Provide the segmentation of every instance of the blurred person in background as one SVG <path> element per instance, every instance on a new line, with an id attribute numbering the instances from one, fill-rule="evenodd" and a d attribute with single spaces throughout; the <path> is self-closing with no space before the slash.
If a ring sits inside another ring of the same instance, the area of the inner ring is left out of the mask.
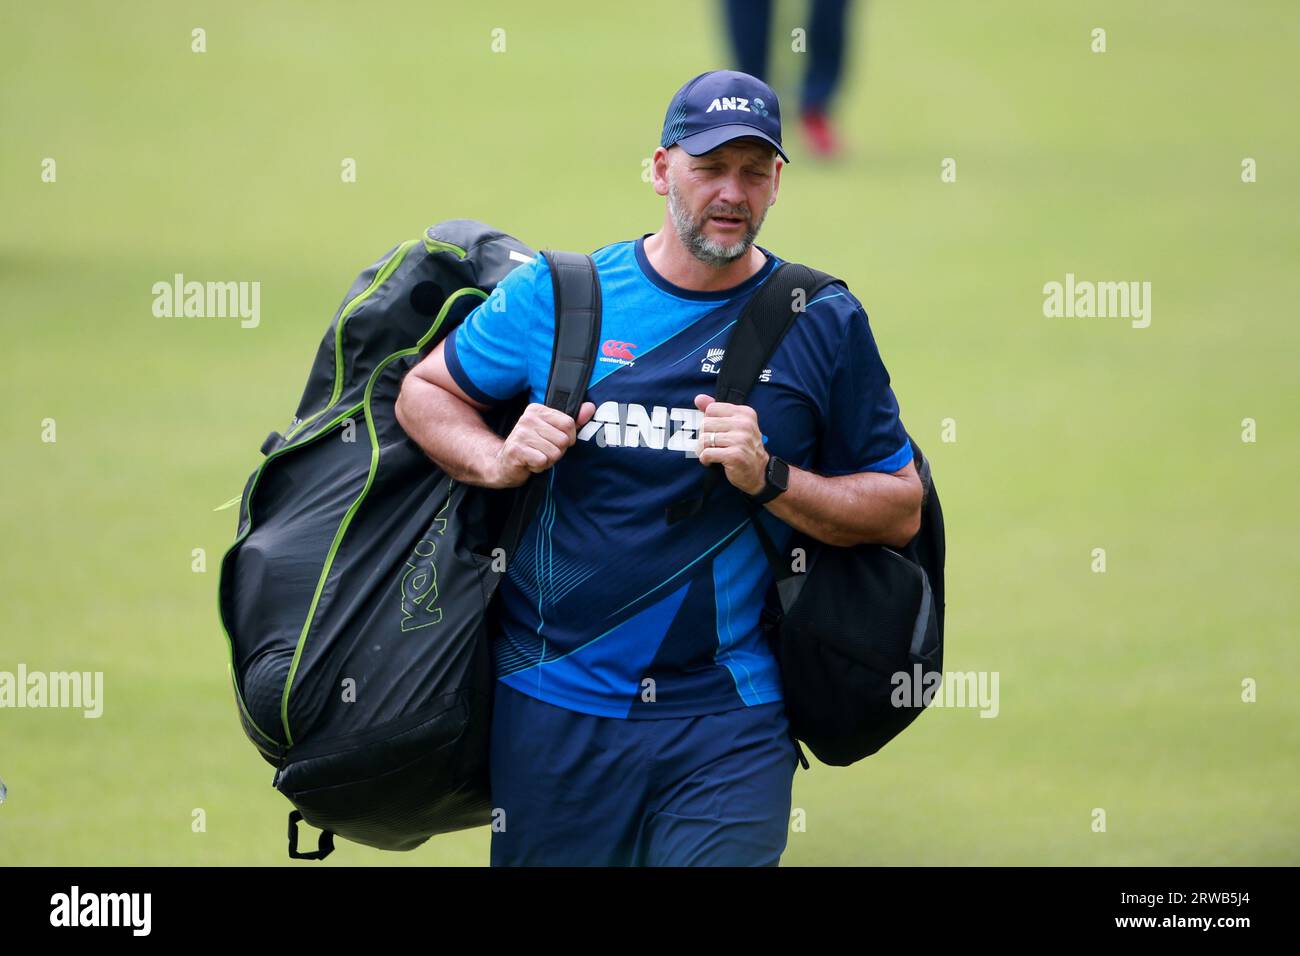
<path id="1" fill-rule="evenodd" d="M 849 0 L 808 0 L 810 20 L 806 27 L 806 62 L 800 94 L 800 125 L 806 142 L 813 155 L 824 158 L 835 157 L 840 151 L 840 143 L 829 117 L 830 109 L 842 75 L 844 52 L 844 37 Z M 753 75 L 771 84 L 773 79 L 768 75 L 768 45 L 773 0 L 724 0 L 727 28 L 739 71 Z"/>

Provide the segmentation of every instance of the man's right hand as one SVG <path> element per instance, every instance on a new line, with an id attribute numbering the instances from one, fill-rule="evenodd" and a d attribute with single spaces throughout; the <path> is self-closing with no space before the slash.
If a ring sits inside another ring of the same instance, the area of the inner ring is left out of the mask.
<path id="1" fill-rule="evenodd" d="M 576 441 L 577 430 L 587 424 L 594 414 L 596 407 L 593 402 L 583 402 L 576 420 L 563 412 L 541 403 L 532 403 L 527 406 L 502 445 L 496 457 L 491 485 L 495 487 L 516 487 L 525 483 L 532 474 L 541 472 L 553 466 Z"/>

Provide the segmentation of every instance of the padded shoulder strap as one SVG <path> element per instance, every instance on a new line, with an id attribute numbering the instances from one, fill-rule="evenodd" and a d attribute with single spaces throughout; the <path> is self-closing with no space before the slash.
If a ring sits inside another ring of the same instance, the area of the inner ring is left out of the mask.
<path id="1" fill-rule="evenodd" d="M 556 315 L 553 353 L 545 403 L 576 418 L 585 396 L 585 390 L 594 366 L 599 335 L 602 302 L 598 276 L 591 257 L 584 254 L 543 249 L 541 253 L 547 261 L 552 279 Z"/>
<path id="2" fill-rule="evenodd" d="M 576 418 L 585 398 L 586 388 L 594 367 L 600 331 L 602 303 L 599 279 L 593 260 L 584 254 L 543 249 L 540 254 L 546 259 L 551 273 L 555 310 L 555 332 L 552 358 L 544 404 Z M 540 506 L 545 490 L 545 472 L 531 477 L 515 500 L 515 505 L 504 526 L 500 543 L 508 559 L 513 556 L 523 532 Z"/>
<path id="3" fill-rule="evenodd" d="M 763 284 L 755 291 L 739 318 L 726 346 L 722 368 L 719 373 L 715 393 L 715 400 L 738 404 L 744 403 L 777 346 L 802 310 L 822 287 L 842 280 L 793 261 L 780 264 Z"/>
<path id="4" fill-rule="evenodd" d="M 780 341 L 803 309 L 824 286 L 843 280 L 798 263 L 783 261 L 753 294 L 739 317 L 726 346 L 714 396 L 715 400 L 744 405 L 750 392 Z M 667 523 L 672 524 L 698 513 L 715 487 L 724 477 L 723 466 L 715 464 L 706 472 L 699 495 L 674 502 L 667 510 Z"/>

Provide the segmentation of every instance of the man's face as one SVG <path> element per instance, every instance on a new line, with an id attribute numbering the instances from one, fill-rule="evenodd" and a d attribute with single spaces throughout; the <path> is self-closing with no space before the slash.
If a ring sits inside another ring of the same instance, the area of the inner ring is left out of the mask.
<path id="1" fill-rule="evenodd" d="M 768 144 L 753 139 L 742 139 L 729 142 L 704 155 L 692 156 L 677 146 L 669 150 L 668 185 L 668 211 L 682 244 L 699 260 L 713 266 L 723 266 L 748 253 L 774 200 L 779 179 L 779 170 L 774 149 Z"/>

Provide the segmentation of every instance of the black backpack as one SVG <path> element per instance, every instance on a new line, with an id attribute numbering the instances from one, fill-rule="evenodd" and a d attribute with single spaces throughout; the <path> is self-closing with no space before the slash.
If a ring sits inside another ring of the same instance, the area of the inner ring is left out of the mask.
<path id="1" fill-rule="evenodd" d="M 432 226 L 423 237 L 402 243 L 362 273 L 350 289 L 319 347 L 297 414 L 284 434 L 271 433 L 241 496 L 237 537 L 220 566 L 219 610 L 230 644 L 232 678 L 242 728 L 275 770 L 273 784 L 297 808 L 289 816 L 290 857 L 321 860 L 333 849 L 333 835 L 382 849 L 410 850 L 436 834 L 491 822 L 488 752 L 493 675 L 488 643 L 498 582 L 540 498 L 541 474 L 519 489 L 491 490 L 454 481 L 435 465 L 397 423 L 394 405 L 405 375 L 513 269 L 535 253 L 511 236 L 470 220 L 452 220 Z M 545 250 L 555 289 L 558 333 L 545 403 L 576 417 L 593 366 L 600 324 L 599 282 L 589 256 Z M 488 423 L 506 435 L 528 402 L 524 394 L 488 412 Z M 298 852 L 296 823 L 301 819 L 325 831 L 315 852 Z"/>
<path id="2" fill-rule="evenodd" d="M 945 545 L 943 515 L 928 461 L 909 435 L 924 494 L 920 530 L 901 550 L 868 543 L 846 548 L 828 545 L 796 530 L 790 541 L 791 552 L 802 548 L 804 559 L 798 572 L 790 555 L 781 556 L 757 518 L 761 506 L 752 506 L 751 519 L 775 576 L 761 619 L 781 668 L 784 698 L 792 737 L 807 744 L 821 762 L 844 767 L 878 751 L 912 722 L 927 705 L 942 675 Z M 714 398 L 743 405 L 781 339 L 799 315 L 793 294 L 802 289 L 805 304 L 825 285 L 844 281 L 800 264 L 785 262 L 760 286 L 746 306 L 727 343 Z M 697 513 L 712 490 L 726 478 L 721 465 L 714 464 L 706 474 L 700 496 L 674 503 L 666 515 L 670 523 Z M 802 766 L 810 767 L 800 747 Z"/>

